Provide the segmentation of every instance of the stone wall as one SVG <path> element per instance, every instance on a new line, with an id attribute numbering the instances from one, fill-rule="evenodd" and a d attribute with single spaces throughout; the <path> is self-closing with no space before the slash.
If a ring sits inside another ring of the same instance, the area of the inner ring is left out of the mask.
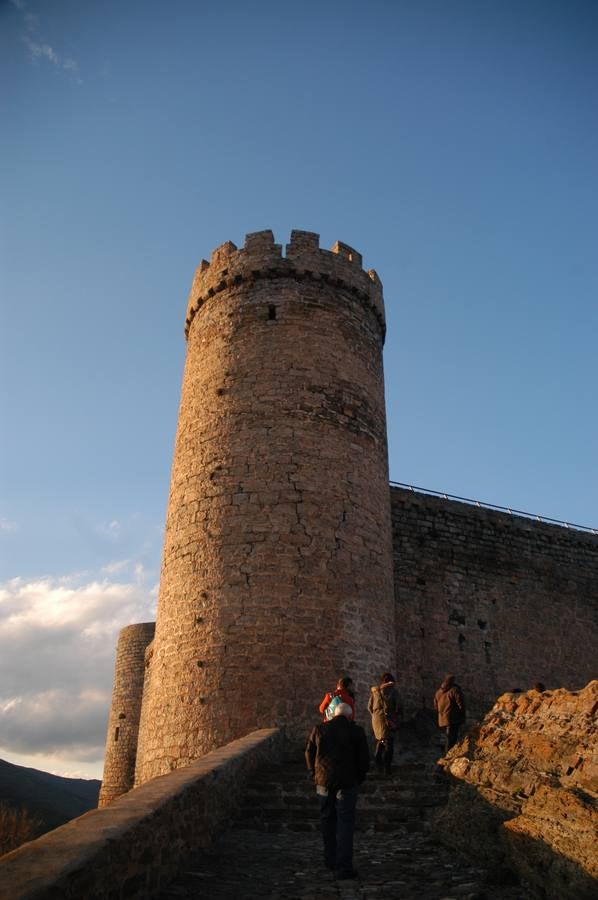
<path id="1" fill-rule="evenodd" d="M 208 847 L 216 835 L 225 827 L 238 805 L 246 779 L 259 765 L 281 760 L 282 734 L 272 729 L 255 732 L 207 755 L 190 766 L 159 778 L 122 796 L 105 808 L 92 811 L 0 858 L 0 900 L 140 900 L 154 896 L 177 874 L 179 865 L 197 849 Z"/>
<path id="2" fill-rule="evenodd" d="M 431 707 L 434 693 L 446 672 L 454 672 L 466 693 L 472 716 L 485 712 L 501 692 L 515 688 L 529 689 L 538 679 L 548 687 L 579 688 L 596 675 L 598 639 L 598 536 L 400 488 L 391 487 L 394 558 L 398 678 L 409 710 Z"/>
<path id="3" fill-rule="evenodd" d="M 527 886 L 529 896 L 553 900 L 594 900 L 598 895 L 598 857 L 595 850 L 598 828 L 598 681 L 593 681 L 577 693 L 563 690 L 502 695 L 479 727 L 474 728 L 447 756 L 443 764 L 451 776 L 451 791 L 448 806 L 437 818 L 436 829 L 444 842 L 471 855 L 475 860 L 491 867 L 498 873 L 505 868 L 515 871 Z"/>
<path id="4" fill-rule="evenodd" d="M 360 255 L 343 243 L 322 251 L 316 234 L 293 231 L 285 256 L 269 231 L 248 235 L 242 250 L 227 242 L 196 270 L 186 318 L 188 346 L 172 472 L 153 654 L 147 673 L 141 717 L 136 776 L 136 784 L 188 762 L 252 728 L 286 724 L 287 735 L 303 743 L 321 697 L 347 669 L 363 699 L 376 675 L 394 663 L 394 606 L 382 352 L 384 333 L 382 289 L 376 273 L 362 270 Z"/>
<path id="5" fill-rule="evenodd" d="M 98 805 L 102 807 L 133 787 L 145 668 L 144 661 L 147 648 L 154 636 L 155 622 L 130 625 L 120 630 L 116 654 L 112 696 L 107 733 L 103 776 Z"/>

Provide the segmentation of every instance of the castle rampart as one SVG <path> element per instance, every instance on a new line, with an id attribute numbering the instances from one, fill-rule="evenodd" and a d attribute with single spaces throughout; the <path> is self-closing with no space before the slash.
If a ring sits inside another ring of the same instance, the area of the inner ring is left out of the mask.
<path id="1" fill-rule="evenodd" d="M 147 647 L 154 638 L 155 622 L 130 625 L 122 629 L 119 634 L 116 656 L 111 707 L 107 732 L 103 779 L 100 792 L 99 806 L 104 806 L 133 787 L 140 715 L 144 680 L 144 659 Z"/>
<path id="2" fill-rule="evenodd" d="M 189 297 L 185 322 L 186 337 L 194 317 L 203 304 L 217 293 L 260 279 L 289 278 L 296 280 L 322 281 L 343 289 L 373 308 L 383 330 L 385 326 L 382 286 L 375 270 L 363 271 L 362 256 L 348 245 L 337 241 L 330 251 L 319 248 L 319 235 L 311 232 L 294 230 L 286 247 L 286 258 L 282 256 L 281 244 L 275 244 L 272 232 L 267 230 L 247 235 L 243 249 L 239 249 L 229 240 L 213 251 L 210 261 L 202 260 L 196 271 Z"/>
<path id="3" fill-rule="evenodd" d="M 445 672 L 455 672 L 467 695 L 472 716 L 485 713 L 500 693 L 517 688 L 527 690 L 540 680 L 549 688 L 562 687 L 576 690 L 596 676 L 598 637 L 598 535 L 394 487 L 391 491 L 397 633 L 398 677 L 410 711 L 431 706 L 434 693 Z"/>
<path id="4" fill-rule="evenodd" d="M 226 242 L 195 273 L 186 322 L 188 347 L 170 489 L 155 639 L 144 691 L 136 771 L 136 784 L 185 764 L 209 750 L 258 727 L 286 726 L 288 736 L 301 741 L 314 718 L 314 698 L 333 685 L 340 671 L 351 670 L 363 707 L 371 681 L 394 662 L 392 563 L 382 356 L 384 333 L 382 290 L 376 275 L 362 271 L 360 254 L 340 242 L 330 252 L 319 249 L 317 234 L 294 231 L 284 259 L 270 231 L 248 235 L 242 251 Z"/>

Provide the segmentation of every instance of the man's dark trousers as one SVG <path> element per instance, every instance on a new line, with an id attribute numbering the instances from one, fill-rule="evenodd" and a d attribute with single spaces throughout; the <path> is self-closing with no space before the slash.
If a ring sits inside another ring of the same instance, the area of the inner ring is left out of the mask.
<path id="1" fill-rule="evenodd" d="M 327 797 L 319 793 L 320 809 L 320 819 L 323 838 L 325 863 L 328 868 L 335 869 L 340 873 L 349 873 L 352 869 L 353 861 L 353 842 L 355 814 L 358 792 L 358 786 L 333 790 L 329 790 Z"/>
<path id="2" fill-rule="evenodd" d="M 446 753 L 457 743 L 460 729 L 462 723 L 451 723 L 446 726 Z"/>

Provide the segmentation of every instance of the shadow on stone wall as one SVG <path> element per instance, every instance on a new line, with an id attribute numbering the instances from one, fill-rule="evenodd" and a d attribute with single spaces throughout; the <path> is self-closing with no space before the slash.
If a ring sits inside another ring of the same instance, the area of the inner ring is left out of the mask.
<path id="1" fill-rule="evenodd" d="M 542 900 L 594 900 L 598 895 L 598 881 L 573 860 L 557 852 L 538 836 L 529 833 L 528 826 L 517 813 L 516 806 L 509 810 L 483 797 L 475 786 L 452 780 L 449 802 L 436 816 L 433 823 L 433 832 L 443 844 L 465 854 L 475 863 L 488 869 L 488 883 L 499 885 L 523 882 L 530 896 Z"/>
<path id="2" fill-rule="evenodd" d="M 595 847 L 598 830 L 598 758 L 596 754 L 598 695 L 598 681 L 593 681 L 580 691 L 557 690 L 502 694 L 482 722 L 472 726 L 462 740 L 440 761 L 439 777 L 449 778 L 450 790 L 448 804 L 435 820 L 435 829 L 442 842 L 460 850 L 488 868 L 498 881 L 510 870 L 525 882 L 531 896 L 549 900 L 587 900 L 598 897 L 598 860 Z"/>

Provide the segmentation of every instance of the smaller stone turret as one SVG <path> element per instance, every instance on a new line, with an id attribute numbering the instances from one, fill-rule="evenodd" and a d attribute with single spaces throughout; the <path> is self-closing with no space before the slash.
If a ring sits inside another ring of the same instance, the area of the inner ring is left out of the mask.
<path id="1" fill-rule="evenodd" d="M 146 651 L 154 636 L 155 622 L 129 625 L 120 631 L 117 648 L 112 698 L 108 726 L 103 779 L 99 797 L 99 807 L 105 806 L 133 787 L 141 705 L 143 691 Z"/>

